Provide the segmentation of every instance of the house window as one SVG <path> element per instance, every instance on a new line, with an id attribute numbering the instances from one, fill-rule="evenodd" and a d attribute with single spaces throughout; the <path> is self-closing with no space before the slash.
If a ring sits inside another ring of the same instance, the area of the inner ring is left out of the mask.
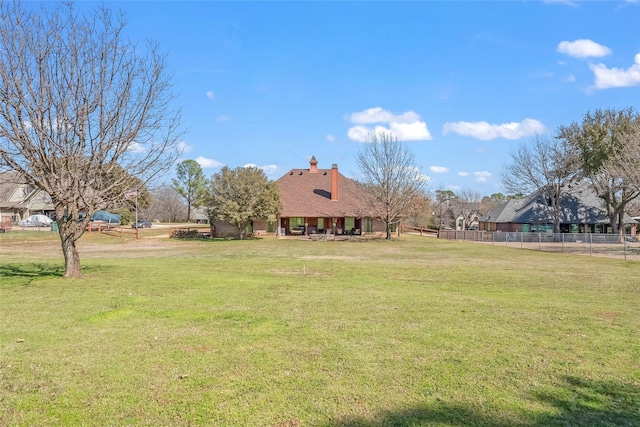
<path id="1" fill-rule="evenodd" d="M 275 232 L 276 226 L 276 222 L 272 220 L 269 220 L 267 224 L 267 231 L 270 232 Z"/>
<path id="2" fill-rule="evenodd" d="M 579 225 L 577 224 L 571 224 L 570 227 L 570 233 L 579 233 Z"/>
<path id="3" fill-rule="evenodd" d="M 355 218 L 353 217 L 345 217 L 345 231 L 349 231 L 353 229 L 355 229 Z"/>
<path id="4" fill-rule="evenodd" d="M 303 217 L 291 217 L 289 220 L 289 224 L 290 230 L 295 228 L 296 227 L 304 227 L 305 222 Z"/>
<path id="5" fill-rule="evenodd" d="M 324 228 L 324 218 L 318 218 L 317 221 L 317 229 L 319 230 L 323 230 Z"/>
<path id="6" fill-rule="evenodd" d="M 543 233 L 547 233 L 551 234 L 553 231 L 553 225 L 551 224 L 537 224 L 539 225 L 534 225 L 531 227 L 531 231 L 534 232 Z"/>
<path id="7" fill-rule="evenodd" d="M 390 232 L 396 232 L 397 227 L 397 223 L 391 223 L 389 229 L 390 227 Z"/>
<path id="8" fill-rule="evenodd" d="M 373 222 L 372 218 L 364 218 L 364 231 L 367 232 L 373 232 Z"/>
<path id="9" fill-rule="evenodd" d="M 522 224 L 522 232 L 525 233 L 529 233 L 531 230 L 531 225 L 529 224 Z"/>

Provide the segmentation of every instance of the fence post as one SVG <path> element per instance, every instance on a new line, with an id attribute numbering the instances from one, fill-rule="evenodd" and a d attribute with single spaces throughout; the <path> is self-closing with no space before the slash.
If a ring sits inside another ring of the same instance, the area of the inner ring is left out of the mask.
<path id="1" fill-rule="evenodd" d="M 541 251 L 541 237 L 542 233 L 540 232 L 538 233 L 539 237 L 539 251 Z"/>
<path id="2" fill-rule="evenodd" d="M 564 244 L 565 234 L 563 233 L 561 233 L 562 241 L 562 248 L 561 252 L 564 253 Z"/>
<path id="3" fill-rule="evenodd" d="M 625 235 L 623 235 L 624 245 L 624 260 L 627 260 L 627 240 Z"/>
<path id="4" fill-rule="evenodd" d="M 520 232 L 521 250 L 523 247 L 523 232 Z"/>
<path id="5" fill-rule="evenodd" d="M 590 240 L 590 244 L 589 249 L 590 249 L 589 253 L 591 257 L 592 255 L 592 235 L 593 234 L 589 233 Z"/>

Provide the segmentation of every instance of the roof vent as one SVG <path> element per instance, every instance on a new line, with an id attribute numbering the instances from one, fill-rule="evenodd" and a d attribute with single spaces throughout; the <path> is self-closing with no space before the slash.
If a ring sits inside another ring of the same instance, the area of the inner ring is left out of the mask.
<path id="1" fill-rule="evenodd" d="M 324 175 L 325 175 L 326 177 L 327 173 L 325 170 L 323 174 Z"/>
<path id="2" fill-rule="evenodd" d="M 291 170 L 290 175 L 293 175 L 293 171 L 292 172 Z"/>
<path id="3" fill-rule="evenodd" d="M 302 175 L 304 173 L 301 171 L 300 170 L 299 175 Z"/>

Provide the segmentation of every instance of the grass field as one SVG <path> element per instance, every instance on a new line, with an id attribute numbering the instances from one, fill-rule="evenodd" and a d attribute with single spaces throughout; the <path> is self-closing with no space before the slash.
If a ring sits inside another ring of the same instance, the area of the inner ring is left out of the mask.
<path id="1" fill-rule="evenodd" d="M 177 241 L 173 239 L 122 239 L 97 235 L 83 236 L 79 245 L 84 271 L 83 279 L 61 279 L 63 262 L 54 233 L 8 233 L 0 237 L 0 425 L 101 425 L 340 426 L 640 426 L 640 263 L 406 236 L 393 241 L 316 242 L 268 239 L 240 241 Z"/>

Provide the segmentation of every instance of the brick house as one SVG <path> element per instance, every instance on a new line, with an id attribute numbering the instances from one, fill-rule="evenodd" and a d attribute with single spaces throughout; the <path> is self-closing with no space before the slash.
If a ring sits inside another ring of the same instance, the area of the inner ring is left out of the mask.
<path id="1" fill-rule="evenodd" d="M 279 217 L 271 220 L 258 220 L 253 223 L 254 234 L 271 233 L 288 236 L 293 235 L 331 234 L 344 235 L 360 235 L 364 233 L 379 233 L 385 231 L 384 224 L 363 214 L 366 210 L 358 194 L 359 190 L 356 183 L 339 172 L 336 163 L 329 169 L 319 169 L 315 156 L 310 159 L 309 169 L 292 169 L 276 181 L 281 194 L 283 208 Z"/>
<path id="2" fill-rule="evenodd" d="M 478 219 L 480 231 L 528 232 L 545 232 L 549 233 L 553 231 L 553 221 L 549 212 L 549 205 L 540 192 L 535 192 L 525 198 L 513 199 L 509 200 Z M 609 220 L 603 207 L 603 202 L 588 185 L 581 183 L 574 183 L 566 188 L 560 199 L 560 233 L 596 233 L 608 234 L 612 232 Z M 625 214 L 623 220 L 624 232 L 628 234 L 636 234 L 637 221 Z"/>

